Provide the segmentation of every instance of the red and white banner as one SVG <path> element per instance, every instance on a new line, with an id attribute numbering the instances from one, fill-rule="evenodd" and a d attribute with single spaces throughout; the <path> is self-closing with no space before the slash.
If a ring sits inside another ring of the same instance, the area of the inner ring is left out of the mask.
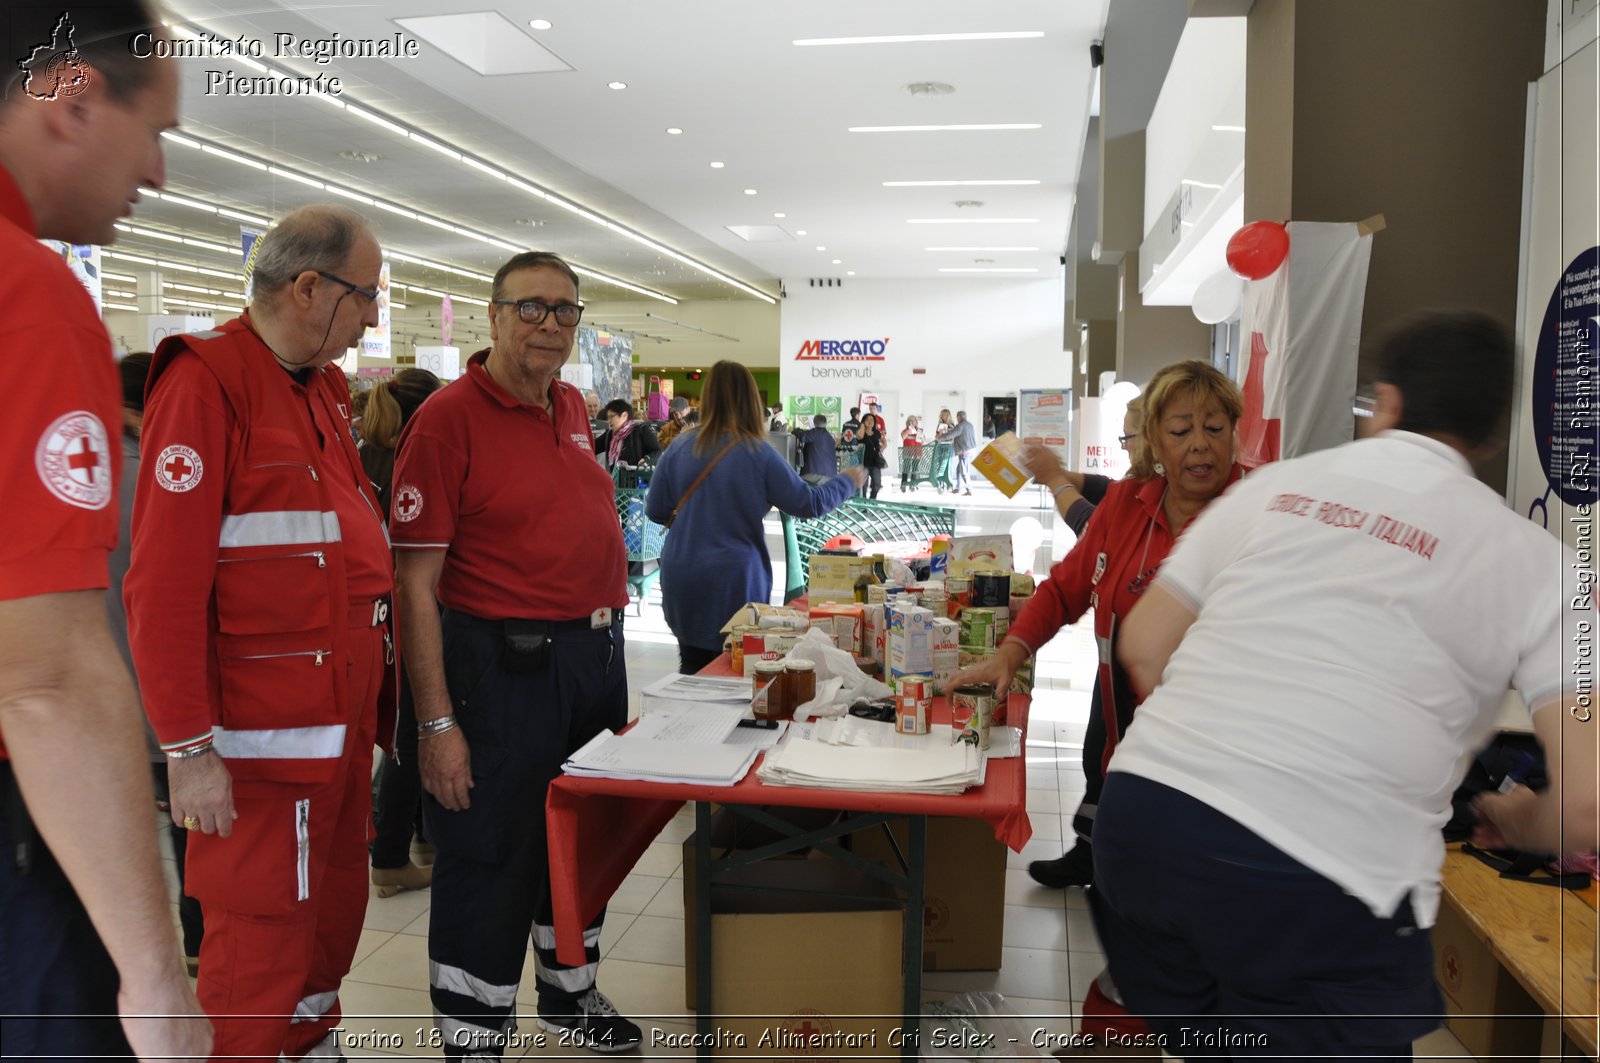
<path id="1" fill-rule="evenodd" d="M 1372 238 L 1353 223 L 1290 222 L 1290 255 L 1279 269 L 1262 280 L 1247 282 L 1243 309 L 1240 377 L 1246 405 L 1238 426 L 1239 461 L 1247 468 L 1349 442 L 1353 435 L 1353 406 L 1364 300 Z"/>

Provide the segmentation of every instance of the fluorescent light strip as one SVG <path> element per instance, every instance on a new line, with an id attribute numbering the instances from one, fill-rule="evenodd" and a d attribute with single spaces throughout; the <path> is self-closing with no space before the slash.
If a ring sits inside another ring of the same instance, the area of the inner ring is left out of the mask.
<path id="1" fill-rule="evenodd" d="M 513 253 L 525 250 L 522 246 L 439 219 L 380 202 L 363 194 L 326 182 L 322 187 L 327 191 L 368 205 L 388 210 L 446 231 Z M 625 235 L 691 265 L 770 303 L 775 303 L 774 299 L 752 287 L 711 271 L 680 254 L 648 240 L 577 205 L 547 194 L 541 194 L 549 201 L 580 216 Z M 591 269 L 581 269 L 574 264 L 574 269 L 582 275 L 675 305 L 679 300 L 665 294 Z M 271 222 L 168 194 L 141 189 L 154 197 L 266 226 Z M 231 159 L 265 171 L 269 166 L 193 141 L 187 143 L 208 153 Z M 427 263 L 417 260 L 419 264 L 491 284 L 492 277 L 438 263 Z M 411 133 L 413 137 L 448 154 L 455 153 Z M 269 168 L 310 183 L 311 179 L 301 177 L 279 167 Z M 474 167 L 490 173 L 498 173 L 483 163 Z"/>
<path id="2" fill-rule="evenodd" d="M 1035 224 L 1040 220 L 1035 218 L 914 218 L 906 220 L 908 224 Z"/>
<path id="3" fill-rule="evenodd" d="M 1245 133 L 1247 127 L 1234 125 L 1224 125 L 1218 124 L 1212 126 L 1212 131 L 1222 132 Z"/>
<path id="4" fill-rule="evenodd" d="M 803 47 L 849 45 L 967 41 L 1040 38 L 1044 36 L 1043 31 L 996 31 L 985 32 L 870 36 L 799 39 L 791 41 L 793 45 Z"/>
<path id="5" fill-rule="evenodd" d="M 1035 252 L 1040 249 L 1035 246 L 931 246 L 924 249 L 930 252 Z"/>
<path id="6" fill-rule="evenodd" d="M 125 291 L 106 288 L 102 290 L 103 297 L 125 300 L 132 300 L 137 298 L 137 293 L 132 291 Z"/>
<path id="7" fill-rule="evenodd" d="M 964 186 L 1032 186 L 1041 184 L 1040 180 L 1030 179 L 1002 179 L 998 180 L 938 180 L 916 181 L 882 181 L 883 187 L 941 187 Z"/>
<path id="8" fill-rule="evenodd" d="M 319 190 L 326 189 L 324 183 L 282 168 L 277 166 L 269 165 L 268 170 L 270 174 L 298 182 Z"/>
<path id="9" fill-rule="evenodd" d="M 201 144 L 201 150 L 206 153 L 265 172 L 268 168 L 266 164 L 250 159 L 238 154 L 218 148 L 208 144 Z"/>
<path id="10" fill-rule="evenodd" d="M 940 268 L 937 272 L 946 273 L 1036 273 L 1040 271 L 1036 268 L 978 267 L 970 268 Z"/>
<path id="11" fill-rule="evenodd" d="M 112 310 L 138 312 L 141 309 L 136 305 L 121 303 L 105 302 L 102 307 L 107 310 Z"/>
<path id="12" fill-rule="evenodd" d="M 425 147 L 429 148 L 446 156 L 460 161 L 462 157 L 461 153 L 441 143 L 434 141 L 411 130 L 408 135 L 411 140 Z"/>
<path id="13" fill-rule="evenodd" d="M 136 276 L 111 272 L 102 270 L 101 275 L 103 279 L 130 284 L 136 284 L 137 280 Z"/>
<path id="14" fill-rule="evenodd" d="M 408 131 L 403 127 L 381 116 L 350 104 L 346 104 L 345 109 L 348 113 L 353 114 L 401 136 L 409 136 Z"/>
<path id="15" fill-rule="evenodd" d="M 509 177 L 499 170 L 470 156 L 462 155 L 460 161 L 500 181 L 506 181 Z"/>
<path id="16" fill-rule="evenodd" d="M 991 131 L 1036 130 L 1043 127 L 1039 123 L 994 123 L 988 124 L 903 125 L 847 127 L 847 131 L 853 133 L 929 132 L 936 131 Z"/>

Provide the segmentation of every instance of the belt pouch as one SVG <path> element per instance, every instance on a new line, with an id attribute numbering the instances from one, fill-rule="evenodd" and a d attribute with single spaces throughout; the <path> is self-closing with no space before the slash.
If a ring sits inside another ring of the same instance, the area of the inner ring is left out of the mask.
<path id="1" fill-rule="evenodd" d="M 543 669 L 549 657 L 550 643 L 544 624 L 532 621 L 511 619 L 503 621 L 503 644 L 502 663 L 506 671 L 517 674 L 534 674 Z"/>

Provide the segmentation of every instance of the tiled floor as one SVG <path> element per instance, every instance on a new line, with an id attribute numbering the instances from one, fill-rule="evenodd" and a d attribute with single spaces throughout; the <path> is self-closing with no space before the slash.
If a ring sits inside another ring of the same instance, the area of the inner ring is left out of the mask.
<path id="1" fill-rule="evenodd" d="M 1085 623 L 1052 641 L 1040 658 L 1028 749 L 1028 809 L 1035 836 L 1021 854 L 1008 854 L 1002 968 L 996 972 L 929 973 L 924 980 L 924 1000 L 931 1003 L 965 991 L 998 991 L 1028 1027 L 1065 1035 L 1074 1029 L 1077 1009 L 1104 962 L 1081 890 L 1055 891 L 1037 887 L 1025 873 L 1028 860 L 1058 857 L 1083 788 L 1080 755 L 1093 675 L 1094 641 Z M 647 1047 L 652 1027 L 668 1033 L 690 1033 L 695 1018 L 684 1009 L 682 869 L 680 844 L 692 831 L 692 813 L 688 808 L 671 821 L 612 898 L 603 934 L 599 984 L 620 1009 L 646 1027 Z M 355 964 L 341 991 L 347 1030 L 364 1035 L 363 1043 L 346 1045 L 346 1057 L 438 1056 L 427 1041 L 432 1027 L 426 945 L 431 894 L 422 892 L 370 900 Z M 982 486 L 972 498 L 934 497 L 927 488 L 906 497 L 889 487 L 881 497 L 957 505 L 959 534 L 999 534 L 1023 516 L 1038 519 L 1047 533 L 1038 555 L 1038 573 L 1070 546 L 1071 533 L 1064 531 L 1052 542 L 1053 514 L 1040 510 L 1032 487 L 1011 501 Z M 627 619 L 629 686 L 636 691 L 677 666 L 676 645 L 662 620 L 657 589 L 640 616 Z M 1453 1037 L 1441 1030 L 1417 1043 L 1418 1058 L 1468 1058 Z M 531 951 L 518 998 L 525 1016 L 533 1010 Z M 525 1045 L 508 1054 L 560 1055 L 558 1047 Z M 684 1055 L 691 1050 L 656 1047 L 646 1055 Z M 521 1033 L 529 1040 L 537 1028 L 525 1018 Z M 775 517 L 768 521 L 769 540 L 779 535 Z M 774 543 L 773 556 L 782 559 L 781 540 Z M 784 586 L 780 570 L 773 586 Z"/>

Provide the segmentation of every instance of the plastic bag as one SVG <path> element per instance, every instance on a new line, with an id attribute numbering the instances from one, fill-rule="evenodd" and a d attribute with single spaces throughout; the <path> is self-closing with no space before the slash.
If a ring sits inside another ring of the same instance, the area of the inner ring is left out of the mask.
<path id="1" fill-rule="evenodd" d="M 865 674 L 858 668 L 852 655 L 836 647 L 827 633 L 815 627 L 805 632 L 784 658 L 812 661 L 816 668 L 816 696 L 796 708 L 795 718 L 802 721 L 820 717 L 843 716 L 856 700 L 887 697 L 893 692 L 887 685 Z"/>
<path id="2" fill-rule="evenodd" d="M 1004 1058 L 1046 1060 L 1051 1057 L 1035 1045 L 1037 1024 L 1030 1024 L 1013 1012 L 1000 994 L 989 992 L 968 992 L 931 1005 L 922 1021 L 920 1054 L 922 1059 L 968 1060 L 974 1061 Z"/>

